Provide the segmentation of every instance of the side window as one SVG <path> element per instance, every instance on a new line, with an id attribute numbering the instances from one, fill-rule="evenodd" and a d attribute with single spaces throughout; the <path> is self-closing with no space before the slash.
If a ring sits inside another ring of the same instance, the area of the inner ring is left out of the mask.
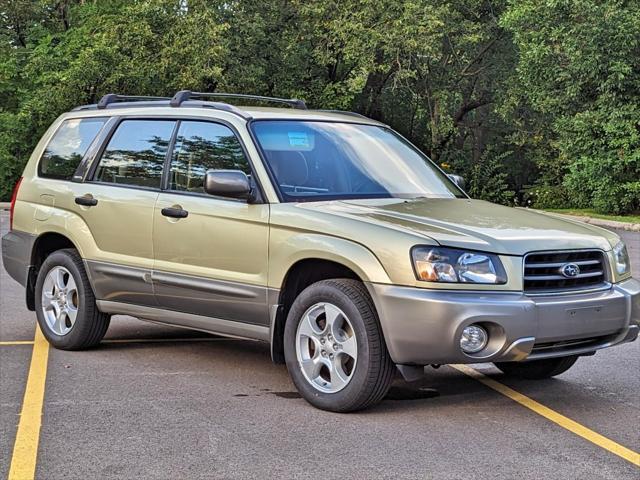
<path id="1" fill-rule="evenodd" d="M 77 168 L 89 147 L 106 121 L 104 118 L 87 118 L 83 119 L 73 119 L 65 120 L 56 131 L 46 148 L 40 160 L 38 167 L 38 173 L 40 177 L 71 180 Z"/>
<path id="2" fill-rule="evenodd" d="M 170 179 L 170 190 L 203 193 L 204 176 L 208 169 L 222 169 L 241 170 L 250 176 L 251 170 L 240 143 L 233 132 L 226 126 L 210 122 L 196 121 L 182 121 L 180 125 L 171 162 Z"/>
<path id="3" fill-rule="evenodd" d="M 168 149 L 175 122 L 171 120 L 125 120 L 120 123 L 103 153 L 98 166 L 94 179 L 100 182 L 156 188 L 160 189 L 163 165 Z"/>

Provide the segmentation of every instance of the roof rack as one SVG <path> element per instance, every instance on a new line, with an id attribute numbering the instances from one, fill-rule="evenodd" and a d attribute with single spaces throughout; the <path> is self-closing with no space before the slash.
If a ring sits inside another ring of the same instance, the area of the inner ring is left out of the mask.
<path id="1" fill-rule="evenodd" d="M 171 104 L 171 97 L 149 96 L 133 96 L 113 94 L 106 94 L 101 98 L 97 104 L 79 106 L 73 109 L 73 111 L 96 109 L 105 109 L 110 106 L 124 107 L 137 106 L 176 106 Z M 237 115 L 249 121 L 252 117 L 246 112 L 236 107 L 223 102 L 218 102 L 202 101 L 200 102 L 190 102 L 190 104 L 194 103 L 204 108 L 210 108 L 229 112 Z"/>
<path id="2" fill-rule="evenodd" d="M 178 107 L 185 101 L 195 98 L 236 98 L 269 102 L 276 103 L 283 103 L 294 107 L 294 108 L 306 110 L 307 107 L 304 101 L 299 99 L 288 99 L 255 95 L 224 93 L 193 92 L 188 90 L 181 90 L 175 94 L 170 103 L 171 107 Z"/>
<path id="3" fill-rule="evenodd" d="M 160 96 L 139 96 L 121 95 L 110 93 L 102 96 L 97 104 L 79 106 L 73 109 L 73 111 L 96 109 L 105 109 L 112 105 L 115 107 L 146 106 L 154 106 L 159 107 L 163 106 L 180 107 L 187 101 L 189 106 L 196 106 L 215 109 L 230 112 L 246 120 L 253 119 L 249 113 L 233 105 L 223 102 L 209 101 L 203 99 L 216 97 L 229 98 L 243 98 L 255 100 L 281 103 L 285 103 L 299 109 L 307 109 L 305 101 L 296 99 L 288 99 L 251 95 L 240 94 L 193 92 L 188 90 L 180 90 L 172 98 Z"/>
<path id="4" fill-rule="evenodd" d="M 162 100 L 169 100 L 169 97 L 151 96 L 133 96 L 121 95 L 110 93 L 101 97 L 101 98 L 97 104 L 97 109 L 105 109 L 109 105 L 116 102 L 137 101 Z"/>

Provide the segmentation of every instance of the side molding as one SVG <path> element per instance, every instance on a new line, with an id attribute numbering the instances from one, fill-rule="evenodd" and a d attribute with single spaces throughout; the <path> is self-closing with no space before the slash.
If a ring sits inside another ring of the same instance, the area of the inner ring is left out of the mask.
<path id="1" fill-rule="evenodd" d="M 147 269 L 109 263 L 85 260 L 85 267 L 97 299 L 119 302 L 126 302 L 147 305 L 157 305 L 151 281 L 151 271 Z"/>

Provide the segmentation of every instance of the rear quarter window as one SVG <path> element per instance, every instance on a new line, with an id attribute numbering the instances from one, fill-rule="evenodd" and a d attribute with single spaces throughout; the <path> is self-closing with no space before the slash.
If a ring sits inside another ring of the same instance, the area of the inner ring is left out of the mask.
<path id="1" fill-rule="evenodd" d="M 65 120 L 56 131 L 43 153 L 38 166 L 38 175 L 42 177 L 66 180 L 71 180 L 84 155 L 106 121 L 104 118 L 87 118 L 85 119 L 73 119 Z"/>

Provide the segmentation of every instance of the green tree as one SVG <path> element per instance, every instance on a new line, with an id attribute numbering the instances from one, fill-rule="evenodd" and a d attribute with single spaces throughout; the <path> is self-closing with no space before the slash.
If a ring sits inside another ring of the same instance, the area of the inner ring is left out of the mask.
<path id="1" fill-rule="evenodd" d="M 321 0 L 310 2 L 301 0 L 59 0 L 0 0 L 0 198 L 6 199 L 36 142 L 57 115 L 80 104 L 96 102 L 103 94 L 112 92 L 142 95 L 171 95 L 180 88 L 305 98 L 312 108 L 353 109 L 391 125 L 450 171 L 466 176 L 472 195 L 504 203 L 532 201 L 539 206 L 592 206 L 607 213 L 639 210 L 639 182 L 640 34 L 638 2 L 619 0 Z"/>
<path id="2" fill-rule="evenodd" d="M 514 97 L 525 101 L 538 116 L 539 125 L 546 122 L 540 129 L 547 137 L 547 162 L 539 162 L 542 168 L 551 167 L 551 171 L 561 175 L 554 180 L 543 170 L 542 175 L 547 185 L 554 182 L 560 195 L 570 192 L 567 200 L 577 207 L 592 207 L 604 213 L 620 213 L 640 209 L 640 4 L 635 1 L 613 0 L 525 0 L 512 3 L 501 23 L 511 31 L 520 56 L 512 92 Z"/>
<path id="3" fill-rule="evenodd" d="M 0 197 L 6 199 L 35 144 L 44 131 L 59 114 L 81 104 L 96 102 L 103 94 L 111 92 L 145 95 L 171 94 L 180 88 L 213 89 L 221 76 L 221 60 L 225 47 L 221 38 L 226 26 L 218 22 L 218 8 L 203 1 L 190 0 L 188 10 L 184 3 L 172 0 L 76 2 L 56 2 L 55 9 L 44 2 L 21 0 L 18 5 L 3 6 L 2 41 L 0 48 L 0 168 Z"/>

